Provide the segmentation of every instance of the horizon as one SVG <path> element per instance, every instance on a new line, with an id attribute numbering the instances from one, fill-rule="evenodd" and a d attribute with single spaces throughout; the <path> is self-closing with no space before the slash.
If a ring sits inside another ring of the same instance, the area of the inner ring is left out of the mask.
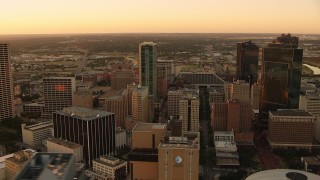
<path id="1" fill-rule="evenodd" d="M 13 0 L 0 3 L 3 7 L 0 13 L 0 22 L 2 22 L 2 27 L 0 30 L 0 35 L 21 34 L 88 34 L 109 33 L 113 34 L 158 33 L 268 33 L 290 32 L 293 34 L 320 34 L 320 2 L 317 0 L 309 0 L 305 1 L 297 0 L 284 1 L 270 0 L 266 2 L 262 1 L 252 0 L 241 1 L 235 0 L 221 1 L 223 0 L 200 0 L 197 2 L 190 0 L 177 0 L 173 1 L 165 0 L 152 2 L 145 0 L 136 1 L 124 0 L 119 1 L 113 0 L 106 1 L 102 0 L 95 0 L 90 2 L 74 0 L 65 1 L 61 0 L 52 1 L 46 0 L 33 0 L 25 1 Z"/>

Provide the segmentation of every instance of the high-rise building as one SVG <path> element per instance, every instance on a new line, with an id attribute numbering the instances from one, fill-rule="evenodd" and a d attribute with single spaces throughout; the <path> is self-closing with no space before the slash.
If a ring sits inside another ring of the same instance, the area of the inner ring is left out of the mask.
<path id="1" fill-rule="evenodd" d="M 255 44 L 250 41 L 246 42 L 240 43 L 237 43 L 237 79 L 240 80 L 244 80 L 248 83 L 250 80 L 250 84 L 257 82 L 258 74 L 258 67 L 259 51 L 259 47 Z"/>
<path id="2" fill-rule="evenodd" d="M 149 88 L 148 92 L 149 96 L 153 96 L 155 100 L 157 96 L 157 44 L 152 42 L 144 42 L 139 45 L 139 84 L 143 86 L 147 86 Z"/>
<path id="3" fill-rule="evenodd" d="M 134 81 L 134 74 L 133 70 L 125 69 L 119 69 L 114 71 L 113 71 L 111 75 L 111 88 L 115 90 L 121 90 L 126 88 L 128 84 L 132 84 Z"/>
<path id="4" fill-rule="evenodd" d="M 13 92 L 13 87 L 11 70 L 10 59 L 9 44 L 5 43 L 0 43 L 0 121 L 7 118 L 13 118 L 15 115 L 14 101 Z"/>
<path id="5" fill-rule="evenodd" d="M 244 80 L 237 80 L 237 81 L 231 84 L 231 95 L 232 99 L 237 99 L 243 101 L 250 101 L 250 84 L 245 82 Z"/>
<path id="6" fill-rule="evenodd" d="M 84 156 L 85 163 L 91 166 L 93 160 L 103 155 L 112 155 L 115 151 L 115 118 L 114 114 L 109 112 L 89 109 L 84 108 L 68 107 L 70 108 L 65 108 L 61 111 L 54 112 L 53 115 L 54 137 L 59 138 L 73 142 L 79 144 L 83 146 Z"/>
<path id="7" fill-rule="evenodd" d="M 213 129 L 213 131 L 225 131 L 227 128 L 227 121 L 228 107 L 228 103 L 226 102 L 217 102 L 212 104 L 211 121 L 211 125 Z"/>
<path id="8" fill-rule="evenodd" d="M 158 64 L 157 71 L 157 94 L 158 92 L 157 96 L 160 97 L 165 98 L 163 97 L 167 96 L 168 89 L 167 70 L 168 70 L 167 66 L 159 66 Z"/>
<path id="9" fill-rule="evenodd" d="M 305 110 L 289 109 L 281 109 L 277 111 L 269 111 L 268 130 L 268 140 L 272 148 L 273 147 L 290 147 L 307 148 L 311 148 L 314 136 L 314 127 L 315 117 L 311 114 Z"/>
<path id="10" fill-rule="evenodd" d="M 159 157 L 158 168 L 158 180 L 167 179 L 177 180 L 194 179 L 198 179 L 199 175 L 199 150 L 200 152 L 199 132 L 183 132 L 182 136 L 176 137 L 170 137 L 166 140 L 160 143 L 158 150 Z"/>
<path id="11" fill-rule="evenodd" d="M 262 49 L 261 93 L 260 100 L 260 120 L 266 120 L 269 113 L 269 111 L 273 111 L 277 109 L 297 109 L 299 105 L 300 86 L 301 78 L 302 62 L 303 50 L 297 48 L 298 42 L 298 38 L 296 37 L 287 36 L 284 41 L 283 38 L 281 38 L 274 42 L 268 45 L 268 47 Z"/>
<path id="12" fill-rule="evenodd" d="M 47 78 L 43 78 L 43 88 L 44 104 L 45 104 L 44 108 L 44 112 L 42 115 L 43 119 L 47 120 L 51 120 L 52 118 L 52 114 L 53 112 L 61 110 L 66 107 L 71 107 L 73 102 L 73 97 L 75 89 L 76 91 L 75 78 L 73 77 L 49 77 Z"/>
<path id="13" fill-rule="evenodd" d="M 132 115 L 133 121 L 137 122 L 140 121 L 145 122 L 149 122 L 148 113 L 149 106 L 148 105 L 148 87 L 138 85 L 138 87 L 133 91 L 132 92 Z"/>
<path id="14" fill-rule="evenodd" d="M 93 107 L 93 96 L 91 91 L 75 91 L 74 94 L 73 102 L 73 106 L 78 107 L 80 107 L 92 109 Z"/>
<path id="15" fill-rule="evenodd" d="M 200 109 L 199 95 L 197 91 L 191 91 L 189 92 L 184 92 L 184 94 L 181 98 L 179 102 L 179 118 L 182 122 L 182 131 L 187 131 L 198 132 L 199 130 L 199 107 Z"/>
<path id="16" fill-rule="evenodd" d="M 181 90 L 175 90 L 171 91 L 168 91 L 168 98 L 167 102 L 168 106 L 168 116 L 172 116 L 175 120 L 176 119 L 179 117 L 179 102 L 183 94 L 183 91 Z"/>

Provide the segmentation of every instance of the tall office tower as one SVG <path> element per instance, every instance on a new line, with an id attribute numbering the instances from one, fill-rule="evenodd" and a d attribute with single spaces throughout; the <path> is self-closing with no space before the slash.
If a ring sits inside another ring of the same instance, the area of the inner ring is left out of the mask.
<path id="1" fill-rule="evenodd" d="M 7 118 L 12 118 L 16 115 L 15 114 L 14 100 L 13 93 L 12 74 L 11 73 L 10 59 L 9 44 L 5 43 L 0 43 L 0 121 Z"/>
<path id="2" fill-rule="evenodd" d="M 192 92 L 184 93 L 184 94 L 180 100 L 179 103 L 179 118 L 182 122 L 182 131 L 187 131 L 198 132 L 199 130 L 199 109 L 200 105 L 199 100 L 199 96 L 198 92 L 194 91 Z"/>
<path id="3" fill-rule="evenodd" d="M 260 85 L 256 83 L 252 85 L 251 88 L 251 101 L 252 109 L 258 110 L 259 109 L 260 99 Z"/>
<path id="4" fill-rule="evenodd" d="M 199 175 L 199 158 L 200 144 L 199 139 L 200 137 L 199 132 L 183 132 L 182 136 L 176 137 L 169 137 L 165 140 L 161 142 L 158 148 L 159 150 L 158 154 L 159 158 L 158 167 L 159 167 L 158 174 L 158 180 L 166 179 L 177 180 L 182 180 L 186 179 L 191 180 L 198 179 Z"/>
<path id="5" fill-rule="evenodd" d="M 284 38 L 277 38 L 280 39 L 268 45 L 268 47 L 262 49 L 262 61 L 261 82 L 260 111 L 260 119 L 266 121 L 269 113 L 269 111 L 273 111 L 277 109 L 297 109 L 299 105 L 300 86 L 301 78 L 302 63 L 303 49 L 298 49 L 298 38 L 289 35 Z"/>
<path id="6" fill-rule="evenodd" d="M 127 114 L 128 116 L 132 116 L 132 93 L 137 87 L 138 86 L 134 83 L 130 84 L 129 85 L 128 83 L 126 92 L 127 94 L 127 102 L 126 100 L 128 108 Z"/>
<path id="7" fill-rule="evenodd" d="M 250 84 L 245 82 L 244 80 L 237 80 L 237 81 L 231 84 L 231 95 L 232 99 L 239 99 L 241 101 L 250 101 Z"/>
<path id="8" fill-rule="evenodd" d="M 138 86 L 132 93 L 132 117 L 134 122 L 142 121 L 143 122 L 149 122 L 148 113 L 148 87 L 138 85 Z"/>
<path id="9" fill-rule="evenodd" d="M 251 131 L 252 120 L 251 115 L 252 115 L 252 111 L 251 107 L 250 102 L 244 101 L 240 101 L 236 99 L 237 100 L 232 100 L 228 101 L 227 124 L 227 131 L 231 131 L 232 130 L 236 133 L 238 133 L 244 131 Z"/>
<path id="10" fill-rule="evenodd" d="M 85 163 L 91 166 L 93 160 L 103 155 L 109 155 L 115 153 L 115 118 L 114 114 L 109 112 L 89 109 L 83 108 L 69 107 L 62 110 L 53 113 L 53 117 L 54 137 L 59 138 L 79 144 L 83 146 L 84 157 Z"/>
<path id="11" fill-rule="evenodd" d="M 179 102 L 183 94 L 183 92 L 180 88 L 179 90 L 168 91 L 168 98 L 167 102 L 168 106 L 168 116 L 172 116 L 174 118 L 172 119 L 177 119 L 179 116 Z"/>
<path id="12" fill-rule="evenodd" d="M 143 86 L 147 86 L 149 88 L 148 93 L 148 95 L 153 97 L 154 101 L 156 99 L 157 93 L 157 44 L 152 42 L 144 42 L 139 45 L 139 84 Z"/>
<path id="13" fill-rule="evenodd" d="M 240 43 L 237 43 L 237 79 L 240 80 L 244 80 L 248 83 L 250 80 L 250 84 L 257 82 L 258 74 L 258 65 L 259 51 L 259 47 L 255 44 L 250 41 L 246 42 Z"/>
<path id="14" fill-rule="evenodd" d="M 168 89 L 167 70 L 168 70 L 167 66 L 162 65 L 158 65 L 157 70 L 157 94 L 158 92 L 157 96 L 160 97 L 165 98 L 163 97 L 167 96 Z"/>
<path id="15" fill-rule="evenodd" d="M 113 71 L 111 75 L 111 88 L 114 90 L 121 90 L 126 88 L 128 84 L 132 84 L 134 81 L 134 74 L 133 70 L 125 69 L 119 69 L 114 71 Z"/>
<path id="16" fill-rule="evenodd" d="M 106 111 L 111 112 L 115 114 L 116 124 L 117 127 L 125 128 L 125 120 L 127 112 L 127 105 L 123 96 L 119 95 L 114 95 L 116 96 L 111 96 L 107 98 L 106 103 Z"/>
<path id="17" fill-rule="evenodd" d="M 66 107 L 70 107 L 73 105 L 73 101 L 74 91 L 76 90 L 75 79 L 74 77 L 49 77 L 47 78 L 43 78 L 43 87 L 44 105 L 45 105 L 44 109 L 44 113 L 42 114 L 42 118 L 45 120 L 51 120 L 52 118 L 52 114 L 53 112 L 61 110 Z"/>

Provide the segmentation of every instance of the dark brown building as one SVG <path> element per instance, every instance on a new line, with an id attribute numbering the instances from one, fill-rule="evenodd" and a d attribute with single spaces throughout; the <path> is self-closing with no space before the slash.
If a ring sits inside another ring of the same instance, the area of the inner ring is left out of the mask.
<path id="1" fill-rule="evenodd" d="M 305 110 L 289 109 L 281 109 L 277 111 L 269 111 L 268 130 L 268 140 L 272 148 L 273 147 L 288 147 L 307 148 L 311 148 L 313 139 L 314 131 L 314 125 L 315 117 L 311 114 Z"/>

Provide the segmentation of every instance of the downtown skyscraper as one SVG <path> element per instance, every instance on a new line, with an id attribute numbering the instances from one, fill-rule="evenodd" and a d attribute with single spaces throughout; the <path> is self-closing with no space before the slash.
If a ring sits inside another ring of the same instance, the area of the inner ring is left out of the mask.
<path id="1" fill-rule="evenodd" d="M 5 43 L 0 43 L 0 121 L 7 118 L 11 118 L 15 116 L 14 100 L 13 93 L 12 75 L 11 72 L 10 59 L 9 44 Z"/>
<path id="2" fill-rule="evenodd" d="M 247 42 L 237 43 L 237 79 L 240 80 L 245 80 L 245 81 L 250 83 L 250 85 L 255 83 L 256 81 L 257 83 L 258 75 L 258 67 L 259 51 L 259 47 L 255 44 L 250 41 Z"/>
<path id="3" fill-rule="evenodd" d="M 142 86 L 146 86 L 150 89 L 149 90 L 148 94 L 156 99 L 157 93 L 157 44 L 152 42 L 144 42 L 139 45 L 139 84 Z"/>
<path id="4" fill-rule="evenodd" d="M 295 109 L 299 108 L 300 85 L 301 81 L 302 61 L 303 53 L 303 49 L 298 49 L 298 37 L 294 37 L 289 34 L 287 35 L 282 35 L 270 44 L 268 44 L 268 47 L 262 49 L 262 61 L 261 84 L 260 107 L 260 119 L 267 119 L 269 111 L 273 111 L 279 109 Z"/>

